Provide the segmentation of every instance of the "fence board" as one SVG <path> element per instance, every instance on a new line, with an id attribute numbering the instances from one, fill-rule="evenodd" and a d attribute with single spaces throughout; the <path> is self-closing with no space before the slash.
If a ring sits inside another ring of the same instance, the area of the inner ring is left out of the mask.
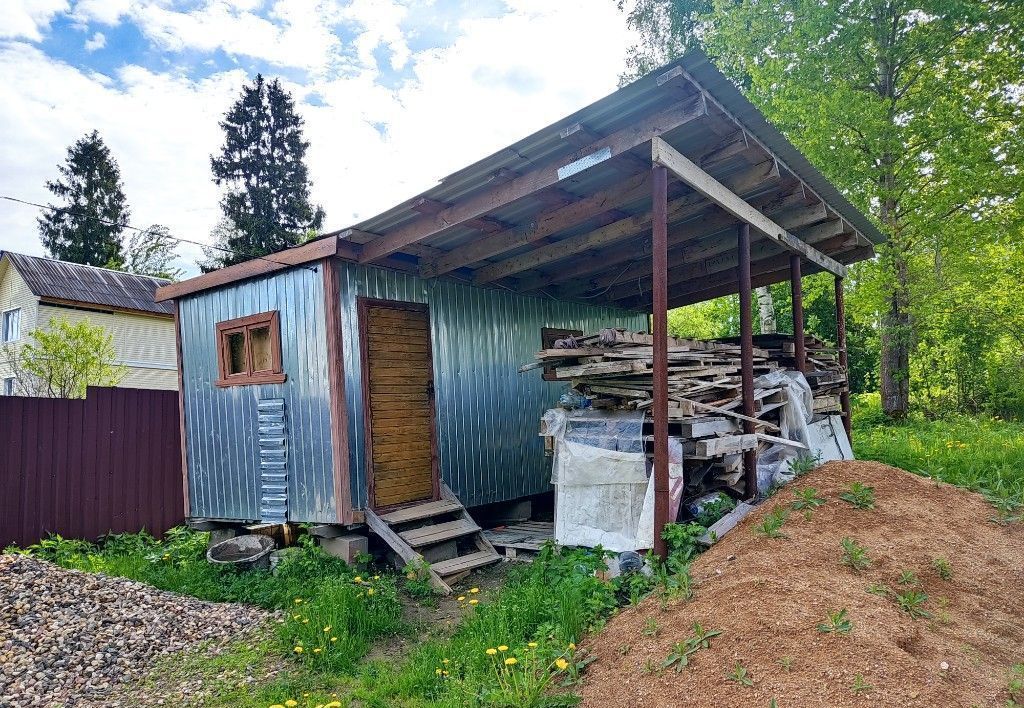
<path id="1" fill-rule="evenodd" d="M 35 543 L 49 533 L 94 540 L 107 533 L 134 532 L 144 529 L 157 536 L 183 521 L 182 477 L 177 392 L 118 388 L 89 388 L 85 400 L 0 397 L 0 548 L 12 544 L 23 546 Z"/>

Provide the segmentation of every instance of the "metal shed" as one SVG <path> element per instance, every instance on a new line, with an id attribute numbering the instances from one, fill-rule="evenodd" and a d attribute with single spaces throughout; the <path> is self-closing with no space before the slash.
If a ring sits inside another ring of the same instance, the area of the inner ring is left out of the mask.
<path id="1" fill-rule="evenodd" d="M 547 489 L 547 468 L 535 427 L 537 415 L 556 401 L 561 388 L 536 376 L 519 376 L 515 368 L 541 346 L 541 328 L 588 331 L 610 326 L 644 330 L 654 320 L 655 480 L 667 476 L 664 390 L 666 309 L 789 279 L 798 297 L 802 274 L 824 270 L 835 274 L 840 307 L 845 264 L 871 257 L 882 236 L 700 53 L 691 53 L 548 127 L 442 180 L 436 187 L 373 218 L 298 247 L 159 289 L 158 300 L 177 300 L 187 516 L 229 520 L 275 519 L 350 524 L 414 503 L 444 503 L 449 490 L 466 506 L 511 499 Z M 749 297 L 741 311 L 744 352 L 751 351 Z M 255 343 L 279 330 L 280 350 L 258 354 Z M 248 365 L 249 380 L 225 368 Z M 423 470 L 421 477 L 396 474 L 397 468 Z"/>

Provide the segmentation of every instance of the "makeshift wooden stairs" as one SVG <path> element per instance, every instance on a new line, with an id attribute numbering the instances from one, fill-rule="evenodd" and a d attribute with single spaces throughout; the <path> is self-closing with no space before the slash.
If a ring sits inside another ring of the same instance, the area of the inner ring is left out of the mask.
<path id="1" fill-rule="evenodd" d="M 428 563 L 429 580 L 436 589 L 445 594 L 452 593 L 451 585 L 465 576 L 470 570 L 500 561 L 501 557 L 483 535 L 482 531 L 447 485 L 441 484 L 441 499 L 417 504 L 379 515 L 370 510 L 365 511 L 367 526 L 378 536 L 385 541 L 405 563 L 423 563 L 425 552 L 450 542 L 455 541 L 456 556 Z"/>

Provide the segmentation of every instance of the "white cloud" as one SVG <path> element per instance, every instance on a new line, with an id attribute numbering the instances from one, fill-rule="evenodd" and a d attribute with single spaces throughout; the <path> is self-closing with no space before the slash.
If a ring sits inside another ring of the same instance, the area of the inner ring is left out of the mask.
<path id="1" fill-rule="evenodd" d="M 132 0 L 78 0 L 73 9 L 72 16 L 77 22 L 83 25 L 94 22 L 110 26 L 117 25 L 122 16 L 126 15 L 133 4 Z"/>
<path id="2" fill-rule="evenodd" d="M 104 48 L 106 45 L 106 38 L 104 34 L 100 32 L 97 32 L 85 42 L 84 47 L 87 52 L 92 52 L 96 50 Z"/>
<path id="3" fill-rule="evenodd" d="M 1 0 L 0 5 L 0 38 L 22 38 L 32 41 L 41 41 L 43 32 L 47 30 L 51 21 L 57 14 L 68 10 L 67 0 Z"/>
<path id="4" fill-rule="evenodd" d="M 327 209 L 327 229 L 342 228 L 387 208 L 427 188 L 446 175 L 554 121 L 613 90 L 631 39 L 614 4 L 575 0 L 547 4 L 536 0 L 507 0 L 511 11 L 501 17 L 459 20 L 458 37 L 450 47 L 410 52 L 400 29 L 404 14 L 400 5 L 357 4 L 348 8 L 344 19 L 366 29 L 355 39 L 359 59 L 341 75 L 315 74 L 305 83 L 287 83 L 305 120 L 314 199 Z M 120 164 L 134 224 L 164 223 L 178 236 L 204 241 L 219 217 L 217 190 L 210 180 L 209 157 L 223 140 L 217 123 L 247 78 L 241 70 L 221 72 L 196 83 L 174 73 L 159 73 L 138 67 L 124 67 L 115 79 L 60 63 L 25 43 L 0 44 L 0 134 L 18 137 L 0 142 L 0 192 L 41 202 L 49 199 L 43 185 L 64 157 L 65 147 L 95 126 L 104 136 Z M 33 209 L 0 204 L 0 247 L 40 253 Z M 382 45 L 392 50 L 392 65 L 405 66 L 413 78 L 393 90 L 381 85 L 372 53 Z M 271 13 L 288 12 L 291 24 L 273 29 L 277 38 L 290 27 L 312 27 L 316 14 L 302 15 L 302 1 L 294 4 L 278 2 Z M 324 38 L 307 61 L 325 66 L 333 61 Z M 199 256 L 199 248 L 182 247 L 189 261 Z M 236 26 L 225 32 L 238 40 L 243 32 Z"/>

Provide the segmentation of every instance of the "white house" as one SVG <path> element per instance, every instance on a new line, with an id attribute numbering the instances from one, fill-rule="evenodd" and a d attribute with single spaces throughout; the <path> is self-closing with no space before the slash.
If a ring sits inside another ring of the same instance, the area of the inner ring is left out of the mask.
<path id="1" fill-rule="evenodd" d="M 92 324 L 102 326 L 112 335 L 117 363 L 127 368 L 119 387 L 174 390 L 178 386 L 173 302 L 155 302 L 154 294 L 157 287 L 168 284 L 168 280 L 5 251 L 0 254 L 0 394 L 11 395 L 16 391 L 11 363 L 2 352 L 7 349 L 16 349 L 34 328 L 45 329 L 52 318 L 63 317 L 72 323 L 88 319 Z"/>

